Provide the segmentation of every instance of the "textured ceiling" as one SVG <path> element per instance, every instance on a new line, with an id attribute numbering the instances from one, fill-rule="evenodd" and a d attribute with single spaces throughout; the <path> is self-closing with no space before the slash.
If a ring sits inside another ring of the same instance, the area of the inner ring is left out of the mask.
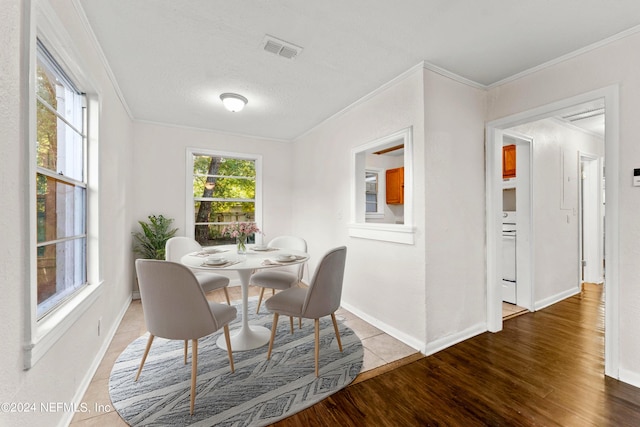
<path id="1" fill-rule="evenodd" d="M 423 61 L 483 85 L 490 85 L 509 77 L 558 58 L 640 25 L 640 0 L 457 0 L 334 0 L 312 1 L 286 0 L 78 0 L 102 49 L 123 98 L 134 119 L 284 140 L 292 140 L 377 88 Z M 264 51 L 262 44 L 267 34 L 302 47 L 304 51 L 291 61 Z M 225 91 L 239 93 L 250 101 L 241 113 L 226 112 L 218 97 Z"/>

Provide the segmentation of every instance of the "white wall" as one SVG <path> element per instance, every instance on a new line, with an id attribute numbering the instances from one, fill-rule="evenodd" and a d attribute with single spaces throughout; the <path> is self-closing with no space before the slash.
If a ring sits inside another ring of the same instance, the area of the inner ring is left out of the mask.
<path id="1" fill-rule="evenodd" d="M 23 3 L 8 0 L 1 0 L 0 5 L 0 40 L 4 40 L 3 53 L 0 57 L 0 92 L 4 98 L 0 105 L 0 148 L 3 159 L 3 165 L 0 169 L 0 189 L 3 209 L 3 213 L 0 217 L 0 233 L 3 237 L 3 241 L 0 245 L 0 280 L 3 290 L 3 296 L 0 300 L 0 318 L 4 326 L 0 329 L 0 340 L 3 344 L 3 350 L 0 354 L 0 399 L 4 402 L 9 402 L 25 380 L 26 376 L 23 372 L 22 347 L 24 336 L 24 317 L 23 302 L 26 298 L 25 287 L 27 282 L 26 261 L 22 258 L 29 245 L 23 237 L 28 231 L 28 219 L 27 203 L 24 194 L 27 187 L 25 153 L 21 143 L 24 138 L 23 111 L 26 106 L 24 88 L 24 83 L 21 79 L 24 69 L 21 60 Z"/>
<path id="2" fill-rule="evenodd" d="M 619 305 L 620 379 L 640 385 L 640 329 L 636 328 L 640 320 L 640 288 L 637 284 L 640 273 L 640 248 L 637 244 L 640 234 L 640 222 L 637 214 L 640 210 L 640 189 L 631 185 L 633 167 L 640 166 L 640 122 L 637 118 L 640 112 L 640 59 L 635 53 L 640 49 L 640 33 L 628 37 L 490 90 L 488 119 L 493 120 L 615 84 L 619 86 L 619 168 L 620 174 L 617 178 L 619 186 Z"/>
<path id="3" fill-rule="evenodd" d="M 294 233 L 307 239 L 311 256 L 310 265 L 313 271 L 320 257 L 329 249 L 344 244 L 348 248 L 342 301 L 351 309 L 374 318 L 376 325 L 418 348 L 423 347 L 425 339 L 424 238 L 424 224 L 420 213 L 424 211 L 424 146 L 422 84 L 422 71 L 419 69 L 400 81 L 327 121 L 293 143 L 293 215 Z M 414 167 L 416 171 L 414 209 L 417 219 L 415 245 L 408 245 L 347 237 L 350 218 L 351 149 L 413 125 Z"/>
<path id="4" fill-rule="evenodd" d="M 424 187 L 426 194 L 424 210 L 426 257 L 426 301 L 428 353 L 486 330 L 485 298 L 485 257 L 484 138 L 485 91 L 462 84 L 430 71 L 424 71 L 425 120 Z"/>
<path id="5" fill-rule="evenodd" d="M 315 262 L 330 247 L 345 244 L 349 248 L 343 295 L 343 304 L 387 332 L 423 351 L 430 352 L 484 330 L 484 207 L 483 126 L 485 93 L 421 68 L 410 75 L 332 118 L 294 143 L 294 221 L 296 233 L 305 233 Z M 413 126 L 414 162 L 414 190 L 415 245 L 407 245 L 348 237 L 350 164 L 350 149 L 388 135 L 408 126 Z"/>
<path id="6" fill-rule="evenodd" d="M 291 192 L 293 184 L 291 178 L 291 152 L 290 143 L 261 139 L 255 139 L 207 131 L 137 122 L 134 127 L 135 139 L 133 158 L 136 171 L 134 172 L 132 214 L 134 220 L 131 225 L 131 232 L 139 230 L 138 220 L 146 220 L 149 215 L 161 214 L 174 220 L 173 226 L 179 229 L 176 235 L 186 235 L 186 148 L 198 148 L 235 153 L 261 154 L 263 163 L 263 221 L 260 225 L 265 243 L 277 236 L 291 233 Z M 233 273 L 230 278 L 235 281 L 237 275 Z"/>
<path id="7" fill-rule="evenodd" d="M 539 306 L 562 299 L 572 292 L 578 292 L 580 284 L 579 251 L 579 151 L 604 157 L 604 148 L 602 139 L 573 127 L 564 125 L 553 119 L 545 119 L 516 127 L 512 129 L 533 139 L 533 224 L 535 246 L 533 250 L 534 266 L 534 305 Z M 563 182 L 573 187 L 565 190 L 563 199 Z"/>
<path id="8" fill-rule="evenodd" d="M 29 240 L 29 181 L 27 127 L 28 117 L 28 80 L 29 36 L 33 22 L 30 1 L 0 0 L 0 39 L 3 43 L 0 59 L 0 91 L 2 98 L 0 105 L 0 142 L 3 165 L 0 169 L 0 187 L 3 212 L 0 216 L 0 279 L 3 295 L 0 311 L 0 338 L 3 350 L 0 355 L 0 402 L 68 402 L 79 401 L 104 351 L 121 315 L 128 304 L 131 293 L 129 254 L 123 248 L 130 248 L 130 214 L 127 207 L 130 196 L 128 189 L 131 175 L 131 152 L 132 130 L 131 123 L 112 87 L 89 36 L 71 2 L 57 2 L 49 9 L 55 12 L 54 20 L 65 23 L 57 29 L 68 34 L 81 58 L 80 62 L 100 99 L 100 210 L 99 226 L 102 237 L 109 236 L 100 240 L 102 292 L 98 299 L 30 370 L 23 370 L 26 311 L 26 290 L 29 285 L 29 261 L 27 256 L 32 245 Z M 28 426 L 55 425 L 70 419 L 73 413 L 26 413 L 0 414 L 0 424 Z M 97 333 L 97 320 L 101 319 L 101 337 Z"/>

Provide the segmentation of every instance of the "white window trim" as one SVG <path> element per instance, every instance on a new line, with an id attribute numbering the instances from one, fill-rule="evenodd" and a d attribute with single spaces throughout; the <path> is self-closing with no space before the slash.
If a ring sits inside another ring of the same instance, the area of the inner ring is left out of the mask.
<path id="1" fill-rule="evenodd" d="M 98 141 L 98 97 L 91 94 L 87 95 L 88 122 L 87 129 L 87 246 L 87 277 L 88 285 L 81 288 L 64 302 L 41 319 L 37 320 L 37 224 L 35 195 L 36 187 L 36 147 L 32 142 L 36 140 L 36 92 L 35 87 L 37 63 L 36 54 L 36 37 L 40 38 L 77 84 L 84 88 L 88 93 L 94 86 L 77 61 L 81 56 L 73 49 L 74 43 L 48 2 L 35 2 L 31 14 L 35 24 L 31 26 L 28 48 L 28 86 L 29 100 L 26 113 L 28 118 L 26 133 L 27 137 L 28 175 L 29 190 L 26 203 L 29 214 L 28 233 L 29 239 L 27 260 L 29 276 L 24 302 L 25 306 L 25 316 L 24 369 L 30 369 L 52 348 L 83 315 L 102 294 L 102 285 L 99 252 Z"/>
<path id="2" fill-rule="evenodd" d="M 255 223 L 261 230 L 263 218 L 262 211 L 263 207 L 262 202 L 263 185 L 262 180 L 262 155 L 221 151 L 216 150 L 188 147 L 186 151 L 185 202 L 186 209 L 185 224 L 185 236 L 195 238 L 195 215 L 193 203 L 193 159 L 194 155 L 203 155 L 217 157 L 233 158 L 251 160 L 255 162 L 256 179 L 255 186 Z M 256 233 L 255 238 L 256 244 L 262 244 L 262 233 Z"/>
<path id="3" fill-rule="evenodd" d="M 351 150 L 351 174 L 350 178 L 351 196 L 351 206 L 349 230 L 349 236 L 353 237 L 407 244 L 415 244 L 415 227 L 413 221 L 413 156 L 412 127 L 408 127 L 399 131 L 387 136 L 356 147 Z M 364 182 L 360 177 L 364 176 L 365 164 L 364 156 L 358 155 L 367 151 L 400 139 L 404 141 L 404 224 L 394 224 L 366 223 L 366 218 L 364 204 L 365 197 Z"/>

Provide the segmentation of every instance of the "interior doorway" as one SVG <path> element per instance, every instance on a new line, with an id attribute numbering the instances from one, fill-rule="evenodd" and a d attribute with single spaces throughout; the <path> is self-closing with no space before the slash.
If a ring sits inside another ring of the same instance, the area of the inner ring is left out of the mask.
<path id="1" fill-rule="evenodd" d="M 596 155 L 581 152 L 580 157 L 580 241 L 580 249 L 581 259 L 580 266 L 582 283 L 604 284 L 604 217 L 605 191 L 602 170 L 602 158 Z"/>
<path id="2" fill-rule="evenodd" d="M 487 207 L 487 327 L 489 331 L 496 332 L 502 329 L 500 280 L 502 276 L 502 262 L 500 254 L 501 242 L 500 236 L 502 207 L 502 175 L 501 171 L 502 149 L 504 134 L 517 126 L 536 121 L 555 117 L 577 106 L 589 103 L 600 103 L 604 109 L 604 116 L 606 124 L 604 149 L 606 162 L 601 164 L 600 170 L 605 169 L 607 178 L 607 203 L 603 208 L 604 226 L 606 236 L 603 257 L 607 265 L 605 295 L 605 374 L 615 378 L 619 376 L 618 344 L 619 326 L 615 314 L 618 310 L 618 220 L 618 184 L 615 178 L 619 175 L 618 156 L 619 149 L 618 130 L 618 86 L 611 86 L 491 122 L 487 126 L 487 147 L 486 154 L 487 186 L 486 191 Z M 578 204 L 571 207 L 570 202 L 574 199 L 568 191 L 575 187 L 576 194 L 579 188 L 568 185 L 563 181 L 561 208 L 566 210 L 566 220 L 568 224 L 579 216 L 583 220 Z M 581 245 L 576 235 L 573 252 L 576 256 L 575 270 L 579 270 L 581 261 Z M 536 281 L 532 285 L 534 309 L 538 309 L 540 304 L 545 304 L 536 298 Z M 569 158 L 561 155 L 562 167 L 566 168 L 572 165 Z M 574 166 L 578 167 L 577 157 Z M 576 272 L 576 283 L 579 276 Z"/>
<path id="3" fill-rule="evenodd" d="M 505 308 L 503 304 L 503 321 L 511 317 L 509 313 L 512 309 L 518 314 L 522 314 L 522 309 L 529 311 L 534 311 L 532 287 L 534 272 L 532 268 L 533 258 L 532 246 L 533 242 L 533 202 L 532 198 L 533 168 L 533 140 L 528 136 L 509 129 L 503 131 L 502 139 L 503 151 L 507 147 L 515 147 L 515 176 L 505 179 L 503 170 L 502 191 L 503 233 L 503 263 L 513 263 L 514 277 L 514 283 L 505 282 L 505 275 L 503 274 L 503 303 L 511 303 L 512 307 Z M 509 238 L 513 238 L 515 253 L 511 256 L 505 256 L 505 244 Z M 510 218 L 515 232 L 512 236 L 505 236 L 505 226 L 504 218 Z M 512 296 L 505 292 L 505 283 L 514 287 Z M 503 265 L 503 273 L 508 266 Z M 507 294 L 511 298 L 504 298 Z"/>

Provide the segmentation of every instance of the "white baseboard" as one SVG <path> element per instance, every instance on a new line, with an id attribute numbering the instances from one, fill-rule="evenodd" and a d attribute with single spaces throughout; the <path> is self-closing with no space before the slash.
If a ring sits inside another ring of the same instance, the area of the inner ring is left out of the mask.
<path id="1" fill-rule="evenodd" d="M 425 346 L 424 342 L 413 337 L 363 312 L 349 304 L 344 302 L 340 303 L 342 307 L 352 313 L 379 329 L 402 342 L 415 349 L 422 352 Z"/>
<path id="2" fill-rule="evenodd" d="M 619 380 L 623 382 L 627 383 L 635 387 L 640 388 L 640 373 L 620 368 L 619 371 Z"/>
<path id="3" fill-rule="evenodd" d="M 426 345 L 422 352 L 426 355 L 430 355 L 438 352 L 487 331 L 487 327 L 486 323 L 481 323 L 468 328 L 457 333 L 440 338 Z"/>
<path id="4" fill-rule="evenodd" d="M 534 307 L 536 311 L 542 309 L 572 296 L 579 294 L 581 291 L 580 286 L 575 288 L 569 289 L 560 293 L 544 299 L 534 303 Z"/>
<path id="5" fill-rule="evenodd" d="M 125 314 L 128 309 L 133 298 L 130 297 L 125 303 L 118 314 L 117 318 L 108 332 L 103 343 L 95 357 L 90 367 L 84 376 L 76 391 L 72 401 L 74 405 L 81 406 L 83 398 L 90 384 L 106 353 Z M 58 425 L 61 427 L 65 427 L 70 424 L 75 413 L 72 411 L 65 411 L 65 414 Z"/>

